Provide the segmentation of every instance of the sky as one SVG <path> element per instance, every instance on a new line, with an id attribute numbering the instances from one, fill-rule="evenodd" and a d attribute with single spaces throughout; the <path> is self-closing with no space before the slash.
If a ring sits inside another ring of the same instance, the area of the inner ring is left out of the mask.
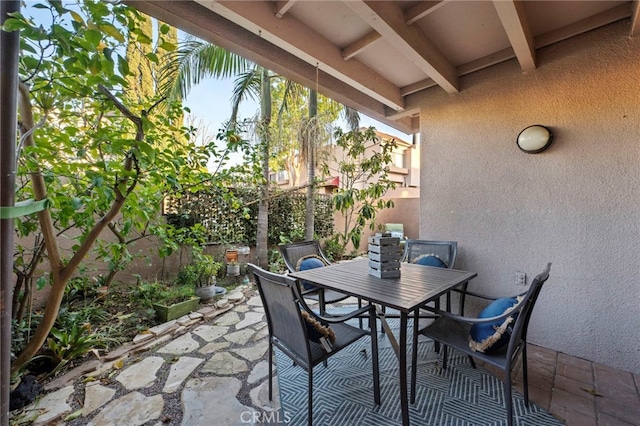
<path id="1" fill-rule="evenodd" d="M 190 109 L 196 124 L 202 121 L 203 125 L 207 126 L 210 134 L 215 135 L 225 121 L 231 116 L 231 100 L 233 89 L 233 78 L 228 79 L 208 79 L 193 87 L 185 100 L 184 105 Z M 365 127 L 372 126 L 380 131 L 404 140 L 410 143 L 412 140 L 412 136 L 399 131 L 375 120 L 361 113 L 360 124 Z M 239 118 L 251 118 L 259 113 L 258 101 L 248 100 L 240 104 Z M 344 130 L 347 125 L 341 124 Z"/>

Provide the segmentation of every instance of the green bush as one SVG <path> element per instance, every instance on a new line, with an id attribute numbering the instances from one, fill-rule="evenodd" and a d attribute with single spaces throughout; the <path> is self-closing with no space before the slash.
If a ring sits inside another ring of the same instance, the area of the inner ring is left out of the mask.
<path id="1" fill-rule="evenodd" d="M 268 252 L 268 257 L 269 271 L 276 273 L 284 273 L 287 269 L 281 254 L 279 250 L 275 249 L 270 249 Z"/>
<path id="2" fill-rule="evenodd" d="M 83 356 L 91 349 L 97 347 L 104 347 L 106 344 L 104 337 L 96 333 L 92 333 L 90 324 L 77 325 L 75 322 L 70 329 L 62 330 L 56 328 L 52 328 L 50 334 L 52 336 L 47 339 L 47 344 L 48 350 L 43 356 L 51 359 L 57 365 L 51 373 L 54 374 L 70 361 Z"/>
<path id="3" fill-rule="evenodd" d="M 177 212 L 167 217 L 168 223 L 179 229 L 185 227 L 198 225 L 206 228 L 207 241 L 214 244 L 255 243 L 257 231 L 257 222 L 259 191 L 251 188 L 233 188 L 234 195 L 241 201 L 236 204 L 246 207 L 238 208 L 226 201 L 220 189 L 214 188 L 194 194 L 190 193 L 172 201 L 172 209 Z M 306 197 L 304 193 L 273 191 L 269 203 L 269 221 L 268 242 L 271 246 L 280 243 L 283 238 L 289 241 L 299 241 L 304 239 L 305 231 Z M 317 194 L 315 201 L 315 218 L 314 229 L 318 238 L 326 238 L 334 234 L 334 212 L 330 195 Z"/>
<path id="4" fill-rule="evenodd" d="M 326 256 L 332 261 L 336 261 L 342 259 L 344 255 L 344 248 L 343 244 L 341 244 L 339 235 L 334 235 L 334 236 L 325 240 L 323 244 L 323 251 Z"/>
<path id="5" fill-rule="evenodd" d="M 137 298 L 146 307 L 151 308 L 154 303 L 168 305 L 188 300 L 195 297 L 194 286 L 185 284 L 181 285 L 174 285 L 157 281 L 155 281 L 150 283 L 146 282 L 141 283 L 133 292 L 133 297 Z"/>
<path id="6" fill-rule="evenodd" d="M 193 263 L 184 266 L 180 269 L 176 278 L 176 284 L 179 286 L 184 286 L 205 287 L 211 283 L 211 277 L 216 277 L 225 264 L 217 261 L 210 255 L 197 254 Z"/>

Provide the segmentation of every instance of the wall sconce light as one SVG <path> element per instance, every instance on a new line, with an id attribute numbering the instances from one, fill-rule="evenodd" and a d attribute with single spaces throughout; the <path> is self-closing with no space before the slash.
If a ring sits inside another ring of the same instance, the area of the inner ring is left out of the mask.
<path id="1" fill-rule="evenodd" d="M 526 153 L 532 154 L 539 153 L 548 148 L 551 143 L 553 138 L 553 134 L 547 127 L 540 125 L 533 125 L 528 127 L 527 127 L 520 132 L 517 138 L 516 142 L 520 150 Z"/>

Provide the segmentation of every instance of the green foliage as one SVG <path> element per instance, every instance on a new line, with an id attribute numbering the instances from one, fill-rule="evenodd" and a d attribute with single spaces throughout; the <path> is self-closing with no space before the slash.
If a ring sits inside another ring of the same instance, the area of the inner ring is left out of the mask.
<path id="1" fill-rule="evenodd" d="M 141 283 L 133 292 L 132 296 L 141 301 L 142 305 L 151 308 L 154 303 L 165 305 L 170 305 L 176 303 L 185 301 L 195 297 L 194 286 L 186 284 L 180 285 L 155 281 Z"/>
<path id="2" fill-rule="evenodd" d="M 340 177 L 341 187 L 334 193 L 333 202 L 336 210 L 343 215 L 345 226 L 339 235 L 343 250 L 350 241 L 356 251 L 359 246 L 362 232 L 368 222 L 369 229 L 375 229 L 375 222 L 376 212 L 382 209 L 393 207 L 393 202 L 382 198 L 388 189 L 395 188 L 395 183 L 388 179 L 388 171 L 392 161 L 391 153 L 395 145 L 394 141 L 387 143 L 379 141 L 374 128 L 370 127 L 363 131 L 353 131 L 345 133 L 339 128 L 335 133 L 336 145 L 341 156 L 336 159 L 337 169 L 331 171 L 325 163 L 325 174 Z"/>
<path id="3" fill-rule="evenodd" d="M 270 249 L 268 252 L 268 259 L 269 271 L 276 273 L 286 273 L 287 269 L 281 254 L 279 250 L 275 249 Z"/>
<path id="4" fill-rule="evenodd" d="M 202 241 L 210 243 L 224 244 L 243 243 L 253 244 L 256 240 L 259 190 L 245 187 L 227 188 L 223 191 L 232 191 L 239 208 L 234 208 L 227 204 L 220 193 L 223 189 L 211 187 L 207 190 L 195 193 L 186 193 L 180 198 L 173 198 L 171 208 L 173 213 L 166 218 L 173 227 L 165 230 L 168 234 L 190 233 L 197 228 Z M 269 222 L 268 241 L 271 245 L 280 243 L 284 240 L 289 241 L 299 241 L 304 239 L 305 229 L 306 198 L 304 194 L 295 192 L 283 192 L 275 189 L 271 192 L 269 204 Z M 316 206 L 315 229 L 318 238 L 324 238 L 332 235 L 334 230 L 333 207 L 331 197 L 326 195 L 317 195 L 315 201 Z M 170 244 L 168 238 L 166 244 Z"/>
<path id="5" fill-rule="evenodd" d="M 336 234 L 331 237 L 324 240 L 323 247 L 323 252 L 330 261 L 336 261 L 342 259 L 344 255 L 344 245 L 340 241 L 340 236 Z"/>
<path id="6" fill-rule="evenodd" d="M 175 50 L 176 31 L 165 25 L 160 26 L 157 42 L 152 40 L 150 19 L 120 3 L 88 0 L 67 7 L 59 1 L 29 3 L 22 14 L 14 14 L 6 23 L 5 30 L 21 30 L 20 78 L 28 85 L 34 117 L 33 142 L 21 143 L 16 199 L 34 198 L 29 179 L 33 172 L 42 171 L 51 206 L 48 211 L 58 237 L 64 236 L 74 243 L 59 265 L 72 273 L 86 253 L 86 247 L 91 247 L 96 258 L 106 264 L 106 273 L 97 277 L 96 284 L 107 285 L 136 257 L 146 255 L 130 250 L 131 243 L 155 233 L 165 243 L 158 247 L 162 256 L 186 246 L 196 247 L 204 242 L 199 223 L 188 229 L 178 229 L 164 224 L 160 211 L 165 195 L 199 191 L 208 184 L 214 187 L 227 188 L 240 169 L 225 171 L 223 166 L 233 152 L 250 153 L 249 146 L 231 130 L 222 131 L 218 140 L 195 144 L 196 128 L 183 125 L 183 111 L 180 101 L 169 101 L 154 93 L 156 82 L 149 79 L 149 70 L 154 74 L 170 52 Z M 38 241 L 39 225 L 35 215 L 15 221 L 18 236 Z M 74 278 L 66 295 L 67 302 L 92 289 L 88 282 Z M 28 17 L 32 7 L 40 10 L 38 24 Z M 206 168 L 216 162 L 221 172 L 212 176 Z M 39 333 L 38 346 L 53 323 L 47 320 L 45 334 Z M 98 232 L 107 222 L 110 233 Z M 35 351 L 32 346 L 25 351 L 29 357 Z M 20 276 L 31 277 L 25 267 Z M 51 303 L 46 310 L 58 309 Z"/>
<path id="7" fill-rule="evenodd" d="M 96 333 L 92 333 L 90 324 L 77 325 L 77 323 L 73 323 L 70 328 L 63 329 L 52 328 L 50 334 L 52 336 L 47 339 L 47 351 L 43 356 L 52 360 L 56 366 L 50 374 L 55 374 L 70 361 L 83 356 L 90 350 L 97 347 L 104 347 L 106 344 L 104 337 Z"/>
<path id="8" fill-rule="evenodd" d="M 158 217 L 163 194 L 183 184 L 186 176 L 201 177 L 209 157 L 203 150 L 176 140 L 176 133 L 182 130 L 174 124 L 182 113 L 180 103 L 167 104 L 162 114 L 151 114 L 157 98 L 134 103 L 124 101 L 128 85 L 125 78 L 131 75 L 122 54 L 127 29 L 135 32 L 139 14 L 121 5 L 109 5 L 103 2 L 87 1 L 70 11 L 57 3 L 44 4 L 36 3 L 34 7 L 49 9 L 52 17 L 51 26 L 36 26 L 30 19 L 18 14 L 11 18 L 11 25 L 22 30 L 21 78 L 30 83 L 36 120 L 42 120 L 42 127 L 34 133 L 35 146 L 22 151 L 19 171 L 20 191 L 18 199 L 31 197 L 29 186 L 25 184 L 29 172 L 40 168 L 44 171 L 48 197 L 52 203 L 50 211 L 59 232 L 73 227 L 80 230 L 74 251 L 102 216 L 108 211 L 119 193 L 129 192 L 127 201 L 121 210 L 122 216 L 110 227 L 118 241 L 101 240 L 97 245 L 98 258 L 107 262 L 110 271 L 122 270 L 135 256 L 127 250 L 128 242 L 145 234 L 151 221 Z M 100 85 L 117 96 L 132 113 L 143 117 L 144 137 L 139 141 L 134 137 L 136 129 L 103 93 L 95 89 Z M 20 236 L 32 234 L 38 230 L 35 215 L 23 218 L 16 225 Z M 123 178 L 131 178 L 139 182 L 136 186 L 122 187 Z M 133 159 L 135 166 L 132 171 L 125 169 L 126 159 Z"/>
<path id="9" fill-rule="evenodd" d="M 28 320 L 17 321 L 16 319 L 12 319 L 12 333 L 11 348 L 12 358 L 23 350 L 28 341 L 33 329 L 38 326 L 42 318 L 41 313 L 33 313 Z"/>
<path id="10" fill-rule="evenodd" d="M 213 179 L 206 167 L 212 155 L 221 155 L 221 162 L 229 156 L 213 150 L 215 143 L 200 145 L 189 143 L 197 129 L 182 126 L 183 109 L 179 101 L 169 102 L 147 90 L 143 97 L 128 81 L 137 81 L 139 68 L 131 66 L 124 55 L 129 38 L 134 41 L 139 51 L 148 53 L 139 62 L 162 60 L 162 52 L 154 54 L 151 40 L 141 23 L 148 25 L 150 20 L 126 5 L 89 0 L 67 7 L 61 2 L 34 2 L 5 21 L 4 30 L 21 32 L 20 79 L 27 84 L 36 126 L 33 130 L 33 145 L 20 141 L 16 200 L 33 198 L 34 194 L 29 181 L 32 172 L 42 171 L 50 204 L 49 212 L 58 237 L 63 236 L 73 242 L 71 249 L 65 253 L 62 267 L 73 260 L 82 244 L 95 238 L 94 229 L 104 223 L 103 218 L 116 207 L 120 214 L 108 223 L 111 234 L 101 233 L 93 247 L 96 258 L 107 265 L 107 272 L 97 280 L 106 285 L 136 257 L 143 254 L 130 251 L 130 243 L 154 233 L 163 236 L 171 233 L 159 219 L 164 194 L 187 190 L 198 191 L 198 185 Z M 40 232 L 37 215 L 22 217 L 14 222 L 20 241 L 39 240 Z M 66 295 L 70 299 L 91 290 L 91 284 L 73 279 Z M 173 31 L 164 27 L 157 43 L 162 51 L 171 51 Z M 38 23 L 28 16 L 33 9 L 40 9 Z M 178 243 L 160 247 L 168 255 Z M 182 243 L 193 236 L 177 235 Z M 140 126 L 136 126 L 131 116 L 139 118 Z M 31 276 L 28 270 L 21 271 L 24 276 Z M 18 247 L 17 253 L 25 253 L 24 248 Z M 242 145 L 236 140 L 235 149 Z"/>
<path id="11" fill-rule="evenodd" d="M 58 328 L 64 330 L 68 329 L 79 324 L 99 324 L 109 320 L 109 315 L 102 306 L 93 303 L 82 306 L 76 310 L 71 307 L 62 307 L 56 322 Z"/>
<path id="12" fill-rule="evenodd" d="M 224 264 L 215 260 L 211 255 L 205 255 L 197 253 L 194 257 L 194 262 L 184 266 L 180 269 L 176 278 L 176 285 L 181 286 L 186 286 L 205 287 L 216 282 L 213 281 L 219 272 L 223 268 Z"/>
<path id="13" fill-rule="evenodd" d="M 92 280 L 86 275 L 82 275 L 70 279 L 65 289 L 65 300 L 69 301 L 79 297 L 84 298 L 95 296 L 95 291 L 97 287 L 97 282 Z"/>

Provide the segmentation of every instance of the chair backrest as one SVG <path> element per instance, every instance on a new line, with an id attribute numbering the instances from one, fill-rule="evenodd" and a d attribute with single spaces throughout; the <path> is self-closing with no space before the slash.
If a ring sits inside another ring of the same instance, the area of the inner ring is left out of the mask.
<path id="1" fill-rule="evenodd" d="M 323 259 L 326 264 L 332 263 L 325 256 L 320 247 L 319 241 L 315 240 L 286 244 L 280 245 L 279 248 L 285 263 L 290 272 L 297 272 L 297 265 L 300 259 L 307 256 L 317 256 Z"/>
<path id="2" fill-rule="evenodd" d="M 418 258 L 423 255 L 435 254 L 446 263 L 448 268 L 453 268 L 455 263 L 457 252 L 457 242 L 453 241 L 437 241 L 427 240 L 407 239 L 405 245 L 405 249 L 403 257 L 403 262 L 415 263 Z"/>
<path id="3" fill-rule="evenodd" d="M 527 331 L 530 319 L 533 309 L 543 285 L 548 280 L 551 263 L 548 263 L 544 271 L 537 275 L 534 279 L 526 293 L 524 293 L 523 299 L 512 312 L 518 312 L 518 316 L 513 327 L 507 350 L 507 355 L 513 358 L 522 344 L 526 342 Z"/>
<path id="4" fill-rule="evenodd" d="M 271 273 L 253 264 L 248 264 L 248 269 L 254 276 L 264 308 L 267 320 L 270 339 L 277 346 L 284 351 L 292 358 L 300 362 L 304 365 L 308 365 L 311 358 L 308 336 L 299 305 L 300 298 L 297 287 L 296 280 L 287 276 Z"/>

